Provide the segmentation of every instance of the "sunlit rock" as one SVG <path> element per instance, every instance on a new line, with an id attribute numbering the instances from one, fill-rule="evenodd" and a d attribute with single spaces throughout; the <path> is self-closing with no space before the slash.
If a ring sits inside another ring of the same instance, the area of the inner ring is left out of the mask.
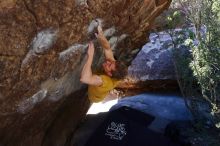
<path id="1" fill-rule="evenodd" d="M 129 68 L 129 73 L 132 77 L 142 81 L 150 80 L 154 80 L 169 79 L 174 80 L 176 79 L 175 74 L 175 72 L 172 57 L 172 51 L 173 45 L 171 36 L 167 33 L 165 32 L 162 32 L 158 33 L 152 33 L 149 38 L 151 40 L 147 44 L 143 46 L 142 50 L 139 52 L 137 56 L 133 61 L 130 67 Z"/>

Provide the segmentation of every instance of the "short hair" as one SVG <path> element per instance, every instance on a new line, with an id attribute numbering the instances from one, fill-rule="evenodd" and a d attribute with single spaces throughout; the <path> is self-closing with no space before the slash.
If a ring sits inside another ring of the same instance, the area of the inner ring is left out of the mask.
<path id="1" fill-rule="evenodd" d="M 112 74 L 112 78 L 114 78 L 120 80 L 125 78 L 128 72 L 127 67 L 124 62 L 120 61 L 116 61 L 115 64 L 115 70 L 111 72 Z"/>

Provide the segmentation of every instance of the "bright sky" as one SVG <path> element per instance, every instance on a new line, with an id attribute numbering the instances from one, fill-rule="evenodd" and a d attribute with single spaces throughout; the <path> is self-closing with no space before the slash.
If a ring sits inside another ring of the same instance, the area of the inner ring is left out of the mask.
<path id="1" fill-rule="evenodd" d="M 88 114 L 96 114 L 101 112 L 105 112 L 109 111 L 109 110 L 113 105 L 117 104 L 118 100 L 119 99 L 114 99 L 116 100 L 113 100 L 106 102 L 93 103 L 87 113 Z"/>

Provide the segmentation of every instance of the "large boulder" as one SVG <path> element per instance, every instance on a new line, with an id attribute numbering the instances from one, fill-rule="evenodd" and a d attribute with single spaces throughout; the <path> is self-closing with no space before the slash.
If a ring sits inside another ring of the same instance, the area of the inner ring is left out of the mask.
<path id="1" fill-rule="evenodd" d="M 141 49 L 137 55 L 133 60 L 130 65 L 128 69 L 128 78 L 121 83 L 119 87 L 123 90 L 132 89 L 136 89 L 138 93 L 139 92 L 148 91 L 175 91 L 179 89 L 178 83 L 177 82 L 175 68 L 173 59 L 173 43 L 170 34 L 169 35 L 167 31 L 163 31 L 156 33 L 151 33 L 149 36 L 149 42 L 146 43 Z M 130 95 L 130 93 L 126 94 Z"/>
<path id="2" fill-rule="evenodd" d="M 159 32 L 155 33 L 151 33 L 149 36 L 149 42 L 146 43 L 139 52 L 129 67 L 128 70 L 129 77 L 133 78 L 133 79 L 141 81 L 154 80 L 177 80 L 176 64 L 177 60 L 176 60 L 178 56 L 183 56 L 183 57 L 187 56 L 190 57 L 191 52 L 191 48 L 187 45 L 188 41 L 188 38 L 190 38 L 190 35 L 196 32 L 196 28 L 192 25 L 190 26 L 179 28 L 166 30 Z M 206 28 L 205 26 L 201 28 L 202 37 L 205 37 Z M 193 42 L 196 46 L 198 44 L 198 40 L 193 40 Z"/>
<path id="3" fill-rule="evenodd" d="M 47 0 L 25 0 L 21 1 L 17 0 L 0 0 L 0 103 L 0 145 L 14 146 L 17 145 L 26 145 L 37 146 L 42 145 L 49 146 L 64 145 L 68 139 L 68 135 L 72 133 L 88 109 L 89 103 L 86 97 L 86 87 L 79 82 L 80 72 L 85 60 L 85 54 L 87 45 L 90 40 L 96 41 L 92 35 L 98 21 L 103 27 L 106 35 L 110 41 L 112 46 L 115 50 L 115 54 L 117 58 L 122 60 L 129 64 L 145 41 L 146 34 L 151 27 L 155 18 L 164 10 L 169 7 L 171 0 L 141 0 L 137 1 L 131 0 L 116 0 L 112 1 L 100 0 L 55 0 L 51 1 Z M 94 65 L 100 62 L 101 51 L 97 47 Z M 97 68 L 97 64 L 93 67 Z"/>
<path id="4" fill-rule="evenodd" d="M 151 33 L 149 37 L 150 41 L 143 46 L 141 50 L 136 57 L 132 62 L 128 70 L 129 74 L 131 77 L 141 81 L 152 80 L 166 80 L 164 79 L 176 80 L 175 70 L 174 68 L 172 52 L 173 45 L 171 36 L 165 31 L 163 32 L 155 33 Z"/>

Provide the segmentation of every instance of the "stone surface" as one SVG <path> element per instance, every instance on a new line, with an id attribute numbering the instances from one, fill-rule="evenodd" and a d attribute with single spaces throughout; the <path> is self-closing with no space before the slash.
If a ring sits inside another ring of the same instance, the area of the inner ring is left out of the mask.
<path id="1" fill-rule="evenodd" d="M 132 95 L 132 91 L 131 94 L 129 93 L 130 89 L 135 89 L 138 93 L 149 91 L 174 91 L 179 90 L 179 87 L 176 78 L 175 68 L 174 66 L 172 53 L 173 45 L 171 37 L 166 31 L 162 31 L 164 32 L 155 33 L 151 33 L 149 37 L 149 42 L 145 44 L 132 62 L 128 69 L 128 77 L 121 83 L 120 83 L 118 87 L 125 92 L 126 96 L 127 95 Z"/>
<path id="2" fill-rule="evenodd" d="M 129 74 L 131 77 L 141 81 L 152 80 L 168 80 L 166 79 L 174 80 L 176 79 L 175 74 L 174 63 L 173 65 L 172 54 L 171 50 L 173 47 L 172 40 L 169 34 L 165 32 L 161 32 L 159 33 L 151 33 L 149 38 L 151 42 L 146 43 L 133 61 L 129 68 Z"/>
<path id="3" fill-rule="evenodd" d="M 191 48 L 190 50 L 190 48 L 186 46 L 185 42 L 189 37 L 189 31 L 193 33 L 196 31 L 194 26 L 189 26 L 187 27 L 180 28 L 169 30 L 167 30 L 155 33 L 151 33 L 149 36 L 149 42 L 145 44 L 132 62 L 128 69 L 129 76 L 133 79 L 136 80 L 140 81 L 155 80 L 176 80 L 176 75 L 175 68 L 174 64 L 175 58 L 174 52 L 178 52 L 178 55 L 190 55 Z M 174 47 L 174 43 L 178 39 L 182 39 L 182 43 L 177 45 L 178 46 Z M 206 27 L 202 27 L 200 31 L 204 34 L 206 30 L 205 31 Z M 193 42 L 195 45 L 199 43 L 195 39 Z"/>
<path id="4" fill-rule="evenodd" d="M 65 144 L 68 136 L 75 128 L 80 120 L 85 114 L 89 104 L 86 97 L 86 90 L 83 85 L 79 82 L 79 77 L 85 58 L 86 46 L 90 40 L 96 41 L 92 35 L 96 24 L 93 20 L 97 19 L 102 25 L 106 35 L 115 49 L 115 56 L 129 64 L 137 53 L 139 48 L 146 42 L 146 34 L 151 27 L 155 18 L 165 9 L 169 6 L 171 0 L 140 0 L 136 1 L 128 0 L 116 0 L 112 1 L 100 0 L 55 0 L 51 1 L 47 0 L 24 0 L 20 1 L 16 0 L 0 0 L 0 102 L 0 145 L 14 146 L 17 145 L 26 145 L 37 146 L 41 145 L 50 146 L 61 146 Z M 97 47 L 94 64 L 98 64 L 102 52 Z"/>
<path id="5" fill-rule="evenodd" d="M 156 117 L 163 118 L 169 120 L 191 120 L 192 118 L 190 111 L 189 111 L 185 105 L 184 99 L 181 96 L 181 95 L 173 93 L 146 93 L 134 96 L 133 96 L 119 100 L 117 104 L 110 109 L 112 110 L 116 109 L 122 106 L 128 106 L 135 109 L 139 110 L 148 114 L 150 114 Z"/>

